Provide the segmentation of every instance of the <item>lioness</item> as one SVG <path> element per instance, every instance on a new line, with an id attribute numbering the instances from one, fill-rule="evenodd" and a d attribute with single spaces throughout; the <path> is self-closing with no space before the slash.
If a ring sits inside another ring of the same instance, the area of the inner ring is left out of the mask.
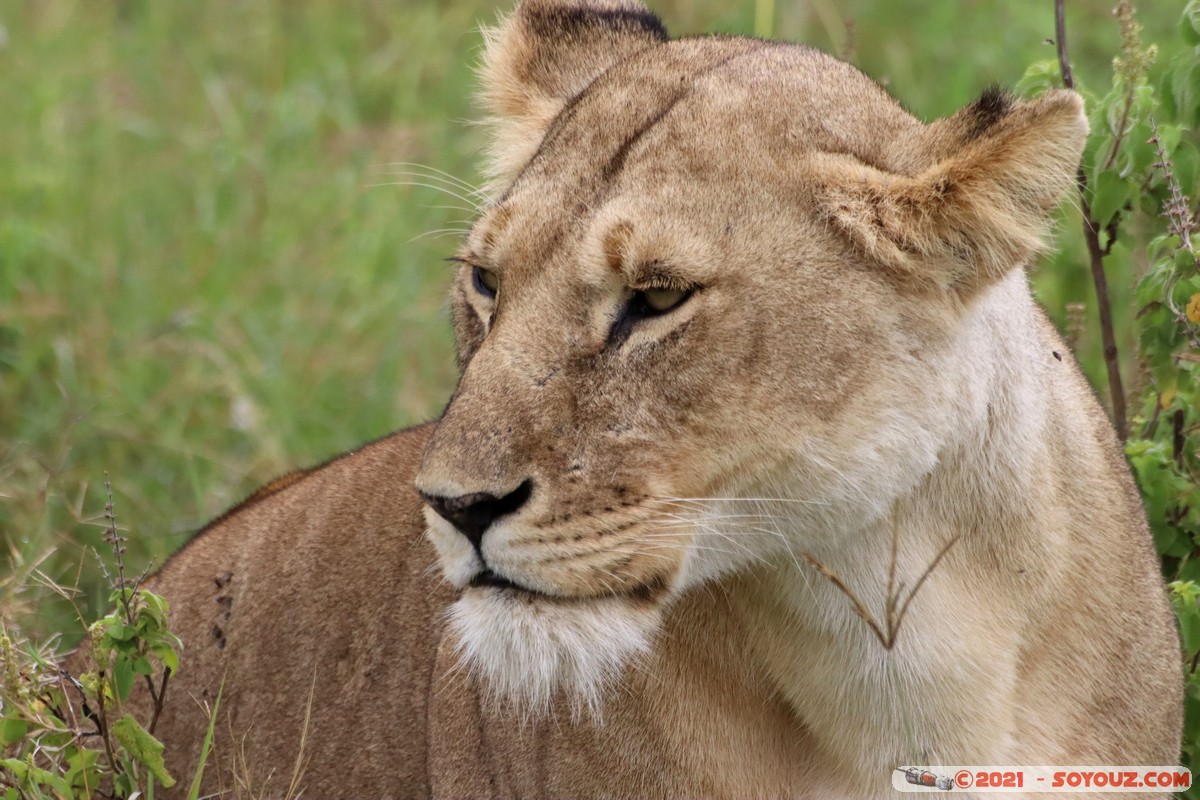
<path id="1" fill-rule="evenodd" d="M 254 792 L 282 793 L 300 756 L 306 797 L 891 797 L 892 770 L 902 764 L 1175 764 L 1181 733 L 1181 679 L 1177 638 L 1139 500 L 1112 430 L 1065 346 L 1031 298 L 1023 267 L 1045 243 L 1048 214 L 1071 186 L 1088 128 L 1079 96 L 1062 90 L 1024 103 L 992 90 L 954 116 L 923 125 L 857 69 L 809 48 L 729 36 L 670 40 L 659 20 L 634 0 L 527 0 L 488 37 L 482 92 L 494 126 L 491 199 L 462 245 L 452 302 L 463 377 L 440 421 L 386 438 L 270 486 L 208 527 L 153 578 L 188 649 L 160 727 L 174 771 L 189 775 L 207 724 L 200 704 L 222 692 L 217 754 L 205 777 L 204 794 L 250 780 Z"/>

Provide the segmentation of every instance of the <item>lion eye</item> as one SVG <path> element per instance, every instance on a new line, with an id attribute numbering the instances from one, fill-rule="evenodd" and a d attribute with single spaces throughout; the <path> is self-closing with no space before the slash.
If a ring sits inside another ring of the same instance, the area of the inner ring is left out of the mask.
<path id="1" fill-rule="evenodd" d="M 498 288 L 498 278 L 496 274 L 490 270 L 479 267 L 474 267 L 473 272 L 473 283 L 476 290 L 486 297 L 493 298 L 496 296 Z"/>
<path id="2" fill-rule="evenodd" d="M 623 341 L 640 321 L 668 314 L 686 302 L 697 289 L 650 288 L 641 290 L 635 290 L 624 309 L 618 316 L 609 332 L 608 345 L 613 346 Z"/>
<path id="3" fill-rule="evenodd" d="M 650 312 L 660 314 L 671 310 L 681 304 L 690 295 L 690 291 L 679 289 L 654 288 L 640 291 L 636 293 L 636 300 L 644 304 Z"/>

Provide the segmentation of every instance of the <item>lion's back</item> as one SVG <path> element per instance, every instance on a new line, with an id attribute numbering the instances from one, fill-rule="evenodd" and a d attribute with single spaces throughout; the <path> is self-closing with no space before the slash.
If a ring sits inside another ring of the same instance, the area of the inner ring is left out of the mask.
<path id="1" fill-rule="evenodd" d="M 424 539 L 420 500 L 411 484 L 429 430 L 428 426 L 394 434 L 253 497 L 201 533 L 162 568 L 151 585 L 171 602 L 171 625 L 185 643 L 181 672 L 172 681 L 159 729 L 172 771 L 186 784 L 196 763 L 207 724 L 205 710 L 221 695 L 215 751 L 206 774 L 205 793 L 229 788 L 231 774 L 249 778 L 253 794 L 282 794 L 288 787 L 298 755 L 312 767 L 301 784 L 314 796 L 355 796 L 393 785 L 402 794 L 429 794 L 427 735 L 423 728 L 447 592 L 434 569 L 434 554 Z M 380 731 L 394 731 L 386 741 L 375 735 Z"/>

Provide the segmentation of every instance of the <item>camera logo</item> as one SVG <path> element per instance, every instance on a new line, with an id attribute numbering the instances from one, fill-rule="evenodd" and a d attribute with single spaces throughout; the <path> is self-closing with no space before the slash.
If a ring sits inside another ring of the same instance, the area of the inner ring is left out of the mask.
<path id="1" fill-rule="evenodd" d="M 907 783 L 919 786 L 946 791 L 954 787 L 954 782 L 951 778 L 937 775 L 929 770 L 913 767 L 898 767 L 895 769 L 903 774 Z"/>

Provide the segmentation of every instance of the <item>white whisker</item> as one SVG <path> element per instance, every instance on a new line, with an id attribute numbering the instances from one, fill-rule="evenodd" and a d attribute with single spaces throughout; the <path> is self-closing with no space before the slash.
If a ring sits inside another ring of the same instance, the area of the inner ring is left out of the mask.
<path id="1" fill-rule="evenodd" d="M 391 162 L 383 166 L 388 167 L 402 167 L 411 168 L 417 170 L 424 170 L 429 174 L 438 176 L 447 181 L 452 182 L 462 189 L 474 194 L 482 196 L 485 192 L 479 187 L 475 186 L 464 180 L 446 171 L 427 165 L 411 162 Z"/>
<path id="2" fill-rule="evenodd" d="M 456 236 L 465 236 L 469 231 L 464 229 L 450 228 L 444 228 L 442 229 L 437 229 L 420 234 L 408 240 L 408 244 L 415 242 L 428 237 L 438 238 L 442 238 L 453 235 Z"/>
<path id="3" fill-rule="evenodd" d="M 482 206 L 472 199 L 464 196 L 444 186 L 416 181 L 403 180 L 371 184 L 367 185 L 372 188 L 387 186 L 407 186 L 425 188 L 440 192 L 466 203 L 469 207 L 456 209 L 468 213 L 478 213 L 482 211 Z"/>

